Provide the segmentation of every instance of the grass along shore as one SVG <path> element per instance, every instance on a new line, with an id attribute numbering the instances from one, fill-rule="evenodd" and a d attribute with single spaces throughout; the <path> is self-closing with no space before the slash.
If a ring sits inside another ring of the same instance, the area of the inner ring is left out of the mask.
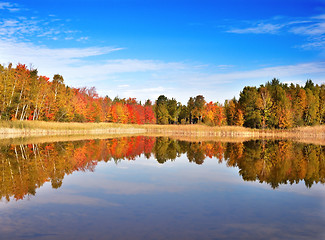
<path id="1" fill-rule="evenodd" d="M 108 123 L 69 123 L 37 121 L 0 121 L 0 138 L 28 137 L 39 136 L 81 135 L 90 134 L 92 135 L 97 134 L 129 134 L 133 133 L 136 134 L 145 133 L 145 130 L 137 127 L 132 127 L 128 125 Z"/>
<path id="2" fill-rule="evenodd" d="M 209 138 L 218 137 L 235 138 L 239 137 L 244 139 L 249 138 L 283 138 L 313 140 L 325 141 L 325 126 L 302 127 L 285 130 L 271 130 L 253 129 L 233 126 L 211 127 L 204 125 L 158 125 L 154 124 L 144 125 L 128 124 L 106 123 L 69 123 L 37 121 L 0 121 L 0 139 L 22 137 L 50 136 L 75 135 L 100 135 L 104 134 L 123 135 L 137 135 L 160 136 L 174 136 L 190 138 Z"/>

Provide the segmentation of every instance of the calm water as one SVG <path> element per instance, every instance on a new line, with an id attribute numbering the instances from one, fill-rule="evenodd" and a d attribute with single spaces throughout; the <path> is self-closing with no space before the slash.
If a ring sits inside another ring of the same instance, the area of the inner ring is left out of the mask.
<path id="1" fill-rule="evenodd" d="M 197 142 L 178 141 L 165 138 L 133 137 L 115 139 L 19 145 L 0 146 L 0 176 L 1 182 L 0 239 L 325 239 L 325 186 L 325 147 L 282 141 L 252 141 L 241 143 Z"/>

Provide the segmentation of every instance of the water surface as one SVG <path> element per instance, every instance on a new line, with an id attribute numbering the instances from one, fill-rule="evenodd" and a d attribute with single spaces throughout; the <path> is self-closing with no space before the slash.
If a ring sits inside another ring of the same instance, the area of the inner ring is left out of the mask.
<path id="1" fill-rule="evenodd" d="M 179 141 L 168 138 L 132 137 L 113 139 L 0 146 L 1 209 L 0 232 L 1 239 L 325 239 L 324 199 L 325 163 L 325 147 L 284 141 L 250 141 L 242 143 L 207 142 L 195 142 Z"/>

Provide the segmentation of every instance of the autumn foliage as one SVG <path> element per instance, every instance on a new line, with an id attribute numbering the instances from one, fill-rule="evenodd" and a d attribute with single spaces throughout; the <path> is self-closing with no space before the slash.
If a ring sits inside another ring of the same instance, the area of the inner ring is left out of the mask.
<path id="1" fill-rule="evenodd" d="M 307 79 L 305 86 L 281 83 L 277 78 L 259 87 L 245 86 L 239 95 L 239 99 L 226 100 L 223 105 L 217 102 L 206 102 L 203 95 L 198 95 L 190 98 L 185 106 L 174 98 L 170 99 L 163 95 L 159 96 L 153 105 L 149 99 L 143 105 L 134 98 L 125 99 L 104 97 L 98 95 L 94 87 L 90 88 L 75 88 L 65 85 L 63 77 L 56 73 L 51 80 L 45 76 L 39 76 L 37 69 L 28 69 L 24 64 L 18 64 L 15 68 L 10 63 L 7 67 L 0 65 L 0 119 L 7 120 L 35 120 L 69 122 L 110 122 L 126 124 L 205 124 L 211 126 L 220 126 L 224 125 L 235 126 L 241 126 L 264 129 L 268 128 L 275 129 L 286 129 L 294 127 L 323 124 L 325 120 L 325 84 L 318 85 Z"/>
<path id="2" fill-rule="evenodd" d="M 7 120 L 39 120 L 69 122 L 109 122 L 128 123 L 143 124 L 156 122 L 152 105 L 142 105 L 134 99 L 120 99 L 116 98 L 112 100 L 108 97 L 100 97 L 94 88 L 73 88 L 65 85 L 63 76 L 56 74 L 51 81 L 48 77 L 42 76 L 38 76 L 38 71 L 35 69 L 28 69 L 24 64 L 18 64 L 15 69 L 10 63 L 8 67 L 4 67 L 0 65 L 0 119 Z"/>
<path id="3" fill-rule="evenodd" d="M 226 100 L 224 104 L 209 102 L 207 103 L 202 95 L 194 97 L 190 97 L 186 106 L 179 103 L 174 99 L 169 99 L 163 95 L 159 96 L 156 102 L 156 116 L 158 124 L 204 124 L 212 126 L 219 126 L 223 125 L 234 126 L 243 126 L 252 128 L 269 129 L 286 129 L 294 127 L 318 125 L 324 124 L 325 120 L 325 84 L 320 85 L 314 84 L 311 80 L 307 80 L 305 86 L 290 84 L 291 85 L 280 83 L 279 79 L 274 79 L 259 87 L 245 86 L 239 95 L 239 99 L 234 98 L 230 100 Z"/>

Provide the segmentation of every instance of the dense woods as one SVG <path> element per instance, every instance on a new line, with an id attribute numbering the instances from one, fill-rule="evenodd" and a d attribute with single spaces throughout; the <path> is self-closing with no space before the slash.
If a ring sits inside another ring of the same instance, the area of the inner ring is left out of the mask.
<path id="1" fill-rule="evenodd" d="M 303 126 L 319 125 L 324 123 L 325 119 L 325 84 L 320 85 L 314 84 L 311 80 L 307 80 L 305 86 L 290 84 L 291 85 L 280 83 L 279 79 L 275 79 L 257 88 L 248 86 L 243 89 L 240 93 L 239 99 L 234 98 L 230 100 L 226 100 L 224 104 L 209 102 L 207 103 L 202 95 L 197 96 L 188 100 L 187 105 L 183 105 L 174 99 L 168 99 L 164 96 L 159 97 L 156 104 L 156 116 L 158 124 L 187 123 L 189 124 L 202 123 L 212 126 L 230 125 L 231 126 L 241 126 L 264 129 L 264 128 L 281 129 Z"/>
<path id="2" fill-rule="evenodd" d="M 220 126 L 225 125 L 258 128 L 284 129 L 295 127 L 323 124 L 325 120 L 325 85 L 318 85 L 307 79 L 305 86 L 281 83 L 277 78 L 259 87 L 246 87 L 240 92 L 239 99 L 226 100 L 223 104 L 206 101 L 203 95 L 199 95 L 190 98 L 185 106 L 174 98 L 170 99 L 163 95 L 159 96 L 154 104 L 149 99 L 143 104 L 134 98 L 126 99 L 103 97 L 97 95 L 95 88 L 75 88 L 65 85 L 63 77 L 57 73 L 51 80 L 47 77 L 38 75 L 37 69 L 28 69 L 24 64 L 19 64 L 15 67 L 10 64 L 6 67 L 0 65 L 0 119 L 5 120 L 37 120 L 71 122 L 107 122 L 144 124 L 148 123 L 167 124 L 205 124 L 211 126 Z"/>
<path id="3" fill-rule="evenodd" d="M 38 71 L 35 69 L 28 69 L 26 65 L 18 64 L 15 69 L 10 63 L 7 68 L 0 65 L 0 118 L 3 120 L 35 120 L 75 122 L 102 122 L 135 123 L 140 124 L 156 122 L 152 105 L 149 100 L 143 105 L 134 99 L 120 99 L 117 97 L 112 100 L 108 97 L 100 97 L 96 92 L 95 88 L 73 88 L 65 85 L 63 76 L 56 74 L 51 81 L 48 77 L 42 76 L 38 76 Z"/>
<path id="4" fill-rule="evenodd" d="M 256 181 L 268 183 L 273 189 L 282 184 L 292 184 L 303 181 L 308 188 L 317 182 L 325 183 L 325 146 L 309 145 L 287 141 L 252 141 L 236 143 L 216 142 L 196 142 L 178 141 L 173 139 L 161 137 L 157 138 L 138 136 L 136 137 L 126 137 L 114 139 L 32 144 L 10 145 L 0 146 L 0 172 L 1 176 L 0 196 L 1 200 L 23 199 L 27 196 L 35 195 L 36 189 L 40 187 L 46 182 L 50 182 L 53 188 L 61 187 L 64 177 L 76 171 L 93 171 L 100 161 L 113 161 L 117 164 L 123 160 L 134 160 L 143 154 L 150 162 L 154 156 L 158 163 L 163 164 L 168 161 L 173 161 L 185 153 L 190 163 L 203 164 L 209 158 L 213 158 L 220 163 L 225 162 L 227 166 L 239 168 L 239 173 L 245 181 Z"/>

